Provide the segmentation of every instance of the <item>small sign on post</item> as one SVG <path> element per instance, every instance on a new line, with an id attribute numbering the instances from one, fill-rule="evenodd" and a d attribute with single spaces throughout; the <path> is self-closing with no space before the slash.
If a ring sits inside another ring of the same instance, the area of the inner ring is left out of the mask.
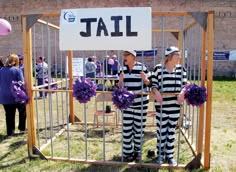
<path id="1" fill-rule="evenodd" d="M 60 44 L 60 50 L 121 50 L 125 49 L 142 50 L 148 50 L 152 49 L 152 16 L 150 7 L 144 7 L 130 8 L 126 7 L 124 8 L 100 8 L 78 9 L 64 9 L 61 11 L 60 22 Z"/>
<path id="2" fill-rule="evenodd" d="M 78 58 L 74 57 L 76 58 L 72 58 L 72 75 L 73 77 L 84 76 L 84 67 L 83 67 L 85 62 L 87 61 L 87 58 Z M 65 63 L 66 69 L 66 74 L 68 74 L 68 55 L 66 58 L 66 65 Z"/>

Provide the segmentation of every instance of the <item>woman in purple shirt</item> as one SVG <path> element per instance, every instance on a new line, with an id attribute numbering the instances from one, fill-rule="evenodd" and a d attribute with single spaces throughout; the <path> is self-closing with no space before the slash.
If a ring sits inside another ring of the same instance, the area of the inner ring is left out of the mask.
<path id="1" fill-rule="evenodd" d="M 21 131 L 25 131 L 26 127 L 26 109 L 25 104 L 20 104 L 16 102 L 10 88 L 11 88 L 12 81 L 24 81 L 23 73 L 22 72 L 19 68 L 19 59 L 17 55 L 15 54 L 10 54 L 7 58 L 5 65 L 5 66 L 0 69 L 0 104 L 4 104 L 3 105 L 5 111 L 6 119 L 7 135 L 10 136 L 14 135 L 15 129 L 15 117 L 16 109 L 18 109 L 19 113 L 19 122 L 18 129 Z"/>

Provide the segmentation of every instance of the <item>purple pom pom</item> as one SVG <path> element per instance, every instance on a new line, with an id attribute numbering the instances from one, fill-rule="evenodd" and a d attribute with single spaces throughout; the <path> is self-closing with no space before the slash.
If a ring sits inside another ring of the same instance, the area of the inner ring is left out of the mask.
<path id="1" fill-rule="evenodd" d="M 74 84 L 73 85 L 73 97 L 74 97 L 81 103 L 88 103 L 86 102 L 90 101 L 91 97 L 96 96 L 96 92 L 97 86 L 90 78 L 88 78 L 81 77 L 76 79 Z"/>
<path id="2" fill-rule="evenodd" d="M 113 97 L 112 98 L 113 103 L 117 108 L 121 110 L 126 109 L 133 103 L 136 96 L 133 92 L 127 91 L 127 89 L 126 88 L 122 88 L 120 89 L 116 88 L 116 90 L 115 88 L 112 94 Z"/>
<path id="3" fill-rule="evenodd" d="M 11 92 L 12 92 L 16 102 L 22 104 L 27 104 L 29 100 L 29 98 L 26 92 L 25 86 L 23 82 L 21 81 L 12 81 L 11 88 Z"/>
<path id="4" fill-rule="evenodd" d="M 198 85 L 194 84 L 189 84 L 185 86 L 185 98 L 188 105 L 197 106 L 199 106 L 204 103 L 207 99 L 206 88 L 204 87 L 199 87 Z"/>

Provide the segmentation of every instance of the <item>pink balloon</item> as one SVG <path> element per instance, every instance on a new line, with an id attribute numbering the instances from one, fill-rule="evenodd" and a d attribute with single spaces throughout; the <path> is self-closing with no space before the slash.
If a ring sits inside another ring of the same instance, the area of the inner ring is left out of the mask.
<path id="1" fill-rule="evenodd" d="M 4 19 L 0 19 L 0 35 L 7 35 L 11 32 L 12 28 L 10 24 L 7 20 Z"/>

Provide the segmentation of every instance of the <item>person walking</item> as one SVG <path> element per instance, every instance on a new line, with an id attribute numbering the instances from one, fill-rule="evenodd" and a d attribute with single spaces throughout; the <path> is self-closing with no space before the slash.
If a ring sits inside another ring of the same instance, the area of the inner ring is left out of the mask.
<path id="1" fill-rule="evenodd" d="M 5 112 L 6 120 L 7 136 L 13 136 L 15 132 L 15 117 L 16 109 L 18 109 L 19 113 L 19 123 L 18 128 L 20 132 L 24 132 L 26 129 L 26 109 L 25 104 L 21 104 L 16 102 L 12 92 L 11 87 L 12 81 L 20 81 L 24 82 L 23 72 L 19 69 L 19 59 L 17 55 L 15 54 L 11 54 L 7 57 L 5 66 L 0 69 L 0 104 L 4 104 L 3 105 Z"/>
<path id="2" fill-rule="evenodd" d="M 143 95 L 137 94 L 136 98 L 134 99 L 134 103 L 128 108 L 123 111 L 123 129 L 122 133 L 123 141 L 123 161 L 129 162 L 134 160 L 139 161 L 141 157 L 141 151 L 142 139 L 144 134 L 144 130 L 146 126 L 146 117 L 148 106 L 149 98 L 147 95 Z M 136 52 L 132 50 L 123 51 L 124 60 L 124 64 L 118 74 L 119 75 L 118 88 L 126 87 L 128 91 L 131 91 L 135 93 L 138 93 L 147 91 L 147 87 L 150 83 L 148 76 L 149 72 L 146 66 L 136 60 Z"/>
<path id="3" fill-rule="evenodd" d="M 45 58 L 40 56 L 40 57 L 37 58 L 36 63 L 36 74 L 37 82 L 38 86 L 46 84 L 45 83 L 45 79 L 48 78 L 48 65 L 45 61 Z M 40 99 L 48 97 L 47 96 L 47 92 L 44 92 L 40 91 L 39 94 L 41 96 L 37 97 L 36 98 L 36 99 Z"/>
<path id="4" fill-rule="evenodd" d="M 156 120 L 157 128 L 157 157 L 156 162 L 160 165 L 167 161 L 171 165 L 176 166 L 177 164 L 174 158 L 175 137 L 175 133 L 177 122 L 180 116 L 181 103 L 184 101 L 184 87 L 187 83 L 187 74 L 185 68 L 179 64 L 180 60 L 180 52 L 177 47 L 171 46 L 165 50 L 165 55 L 164 64 L 159 64 L 155 66 L 153 73 L 151 76 L 151 83 L 152 83 L 151 87 L 152 91 L 155 96 L 155 108 L 157 113 L 156 116 L 157 122 Z M 173 93 L 173 95 L 161 95 L 161 93 Z M 179 93 L 178 95 L 174 95 L 175 93 Z"/>

